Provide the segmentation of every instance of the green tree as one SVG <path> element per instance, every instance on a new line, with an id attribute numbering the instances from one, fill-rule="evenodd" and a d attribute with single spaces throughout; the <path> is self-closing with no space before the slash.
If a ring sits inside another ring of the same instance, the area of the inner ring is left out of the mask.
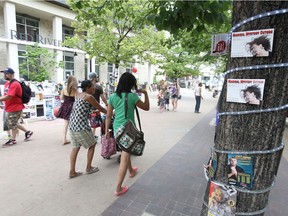
<path id="1" fill-rule="evenodd" d="M 179 45 L 172 48 L 171 48 L 165 52 L 162 53 L 162 56 L 161 61 L 158 61 L 159 67 L 160 68 L 162 72 L 158 72 L 158 74 L 162 74 L 172 79 L 184 77 L 188 76 L 199 75 L 198 65 L 197 67 L 194 63 L 194 65 L 190 65 L 194 62 L 195 56 L 191 55 L 186 51 Z"/>
<path id="2" fill-rule="evenodd" d="M 20 71 L 20 77 L 25 79 L 26 80 L 36 81 L 41 82 L 45 80 L 50 80 L 53 74 L 58 67 L 63 67 L 61 62 L 59 65 L 55 59 L 56 56 L 57 55 L 51 52 L 47 49 L 40 47 L 37 43 L 33 45 L 35 46 L 28 46 L 26 47 L 26 51 L 23 55 L 25 58 L 24 62 L 23 62 L 19 65 Z"/>
<path id="3" fill-rule="evenodd" d="M 165 40 L 165 36 L 164 32 L 159 32 L 148 23 L 147 18 L 150 10 L 146 1 L 142 0 L 112 1 L 101 0 L 97 1 L 88 1 L 69 0 L 68 3 L 72 9 L 78 14 L 76 18 L 78 20 L 73 25 L 78 33 L 77 35 L 65 41 L 65 44 L 84 50 L 89 54 L 90 58 L 95 57 L 99 63 L 107 63 L 115 64 L 117 71 L 119 66 L 131 66 L 131 63 L 149 61 L 152 63 L 156 61 L 156 53 L 162 49 L 162 41 Z M 88 34 L 83 34 L 86 30 Z"/>
<path id="4" fill-rule="evenodd" d="M 177 42 L 177 46 L 181 46 L 184 51 L 190 56 L 190 64 L 195 71 L 190 71 L 193 75 L 199 73 L 198 67 L 202 64 L 209 64 L 216 65 L 216 69 L 215 73 L 220 73 L 224 71 L 227 60 L 226 56 L 210 56 L 211 44 L 211 39 L 213 34 L 228 32 L 231 26 L 230 21 L 232 5 L 230 1 L 183 1 L 172 0 L 168 1 L 148 1 L 153 5 L 149 19 L 159 30 L 167 30 L 173 35 L 173 39 L 170 42 L 171 47 L 175 46 L 175 42 Z"/>

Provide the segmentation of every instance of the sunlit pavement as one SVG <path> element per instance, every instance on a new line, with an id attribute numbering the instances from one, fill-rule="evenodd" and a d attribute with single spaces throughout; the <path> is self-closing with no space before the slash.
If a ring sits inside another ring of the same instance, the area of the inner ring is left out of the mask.
<path id="1" fill-rule="evenodd" d="M 182 98 L 179 102 L 177 112 L 168 111 L 160 112 L 157 106 L 156 92 L 150 94 L 151 110 L 148 112 L 140 111 L 142 128 L 145 133 L 146 145 L 143 157 L 133 157 L 132 164 L 139 167 L 139 173 L 133 178 L 126 178 L 124 184 L 130 187 L 128 193 L 117 199 L 114 194 L 118 166 L 117 157 L 119 153 L 108 160 L 101 158 L 100 153 L 100 144 L 96 149 L 94 161 L 94 165 L 100 168 L 100 172 L 89 175 L 83 175 L 74 179 L 68 179 L 69 167 L 69 157 L 71 149 L 70 145 L 62 146 L 62 120 L 29 122 L 28 127 L 35 132 L 29 142 L 23 142 L 24 136 L 22 132 L 17 138 L 18 144 L 9 148 L 0 148 L 0 166 L 1 170 L 0 179 L 1 188 L 0 197 L 0 209 L 1 215 L 10 216 L 39 216 L 46 216 L 106 215 L 110 216 L 119 215 L 199 215 L 202 204 L 202 197 L 207 184 L 203 173 L 202 164 L 208 160 L 211 146 L 213 146 L 215 109 L 217 98 L 212 98 L 212 92 L 204 91 L 204 99 L 201 105 L 200 114 L 194 113 L 195 100 L 192 90 L 181 89 Z M 288 188 L 287 183 L 288 177 L 286 172 L 288 167 L 287 161 L 283 156 L 275 186 L 272 190 L 270 197 L 270 207 L 265 215 L 281 215 L 288 210 L 286 205 Z M 78 156 L 77 169 L 85 172 L 86 156 L 86 149 L 81 149 Z"/>

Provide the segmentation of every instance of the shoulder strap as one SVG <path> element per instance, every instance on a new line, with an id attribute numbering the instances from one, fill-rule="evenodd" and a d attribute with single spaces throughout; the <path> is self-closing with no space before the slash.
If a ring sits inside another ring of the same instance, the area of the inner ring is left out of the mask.
<path id="1" fill-rule="evenodd" d="M 9 89 L 10 87 L 10 85 L 15 81 L 19 82 L 21 84 L 18 80 L 14 79 L 12 79 L 9 84 Z M 17 97 L 22 98 L 22 97 L 16 94 Z"/>
<path id="2" fill-rule="evenodd" d="M 9 87 L 10 89 L 10 85 L 15 81 L 16 81 L 16 79 L 12 79 L 9 83 Z"/>
<path id="3" fill-rule="evenodd" d="M 125 115 L 125 119 L 127 119 L 128 104 L 128 93 L 126 93 L 125 96 L 124 103 Z M 138 121 L 140 131 L 142 131 L 140 119 L 139 113 L 137 107 L 135 106 L 136 113 Z"/>

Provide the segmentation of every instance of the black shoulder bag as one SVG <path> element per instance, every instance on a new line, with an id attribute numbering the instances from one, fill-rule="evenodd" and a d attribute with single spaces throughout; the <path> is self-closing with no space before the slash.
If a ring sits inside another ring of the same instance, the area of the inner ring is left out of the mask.
<path id="1" fill-rule="evenodd" d="M 138 121 L 140 130 L 139 131 L 129 119 L 124 125 L 123 125 L 118 128 L 116 132 L 116 141 L 121 150 L 122 150 L 130 154 L 137 156 L 141 156 L 143 153 L 145 145 L 144 137 L 144 133 L 142 132 L 140 119 L 138 110 L 136 106 L 135 107 Z M 125 98 L 124 104 L 125 112 L 125 117 L 127 120 L 128 100 L 128 93 L 126 93 Z"/>

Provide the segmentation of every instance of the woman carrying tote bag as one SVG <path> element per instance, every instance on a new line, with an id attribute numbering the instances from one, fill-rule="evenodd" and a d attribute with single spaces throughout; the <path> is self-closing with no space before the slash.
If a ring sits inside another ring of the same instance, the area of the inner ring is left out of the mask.
<path id="1" fill-rule="evenodd" d="M 135 123 L 134 116 L 135 106 L 139 107 L 139 108 L 147 111 L 150 109 L 150 105 L 148 95 L 146 90 L 142 90 L 137 90 L 137 82 L 133 74 L 126 72 L 120 77 L 116 92 L 111 95 L 108 101 L 108 106 L 105 126 L 105 135 L 108 139 L 109 135 L 109 127 L 111 119 L 113 115 L 113 109 L 115 114 L 115 117 L 113 125 L 113 130 L 115 134 L 117 130 L 120 126 L 125 124 L 128 119 L 131 120 L 135 127 Z M 132 167 L 131 161 L 130 154 L 122 150 L 120 164 L 118 172 L 117 183 L 115 194 L 117 196 L 122 195 L 128 191 L 128 186 L 122 186 L 127 170 L 129 171 L 129 177 L 134 177 L 138 171 L 138 167 Z M 124 101 L 126 93 L 128 93 L 128 102 L 127 119 L 125 117 L 125 105 Z M 144 103 L 139 97 L 137 93 L 141 93 L 145 96 Z M 138 91 L 136 93 L 132 93 L 132 88 Z"/>

